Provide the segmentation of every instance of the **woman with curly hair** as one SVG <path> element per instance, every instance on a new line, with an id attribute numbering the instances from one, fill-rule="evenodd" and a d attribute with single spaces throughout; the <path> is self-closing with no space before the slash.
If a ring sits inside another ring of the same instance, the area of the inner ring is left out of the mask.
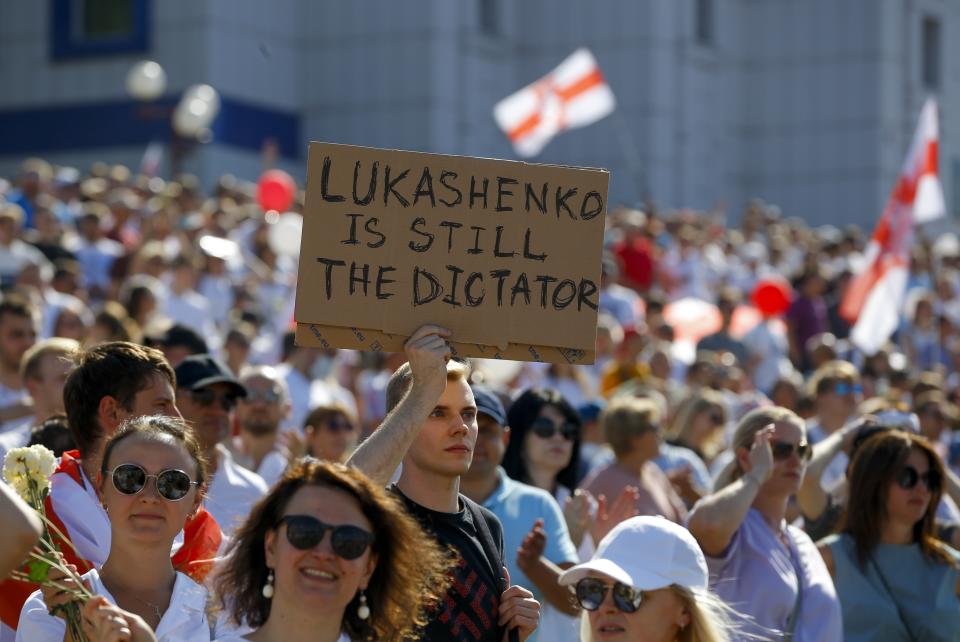
<path id="1" fill-rule="evenodd" d="M 236 624 L 255 629 L 244 637 L 234 635 L 219 638 L 219 642 L 265 642 L 273 640 L 323 642 L 369 640 L 396 642 L 414 637 L 448 587 L 446 555 L 393 498 L 357 470 L 344 465 L 307 458 L 294 464 L 252 511 L 245 524 L 235 533 L 233 544 L 214 584 L 221 602 Z"/>
<path id="2" fill-rule="evenodd" d="M 842 608 L 844 639 L 848 642 L 882 639 L 889 642 L 920 640 L 940 641 L 957 640 L 960 625 L 960 554 L 936 539 L 935 513 L 943 491 L 944 469 L 939 458 L 925 438 L 897 430 L 890 430 L 869 436 L 860 447 L 852 463 L 849 476 L 849 503 L 839 533 L 822 540 L 818 547 L 834 579 Z"/>

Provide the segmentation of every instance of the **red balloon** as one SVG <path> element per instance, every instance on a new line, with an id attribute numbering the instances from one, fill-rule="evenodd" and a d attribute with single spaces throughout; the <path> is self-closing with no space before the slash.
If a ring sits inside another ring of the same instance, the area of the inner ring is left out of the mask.
<path id="1" fill-rule="evenodd" d="M 792 290 L 789 284 L 781 279 L 772 278 L 758 281 L 751 296 L 754 306 L 766 317 L 775 316 L 786 312 L 792 300 Z"/>
<path id="2" fill-rule="evenodd" d="M 296 191 L 296 183 L 290 175 L 282 170 L 274 169 L 263 173 L 258 182 L 257 189 L 257 200 L 262 209 L 266 211 L 273 210 L 280 212 L 288 210 L 294 199 Z"/>

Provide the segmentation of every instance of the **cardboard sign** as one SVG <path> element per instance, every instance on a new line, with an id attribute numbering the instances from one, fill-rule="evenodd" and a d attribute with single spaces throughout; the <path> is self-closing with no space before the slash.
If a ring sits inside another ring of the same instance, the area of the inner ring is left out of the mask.
<path id="1" fill-rule="evenodd" d="M 311 143 L 295 312 L 298 345 L 401 352 L 405 339 L 418 327 L 430 322 L 450 328 L 454 351 L 463 356 L 584 364 L 593 362 L 603 236 L 609 175 L 607 171 L 317 143 Z"/>

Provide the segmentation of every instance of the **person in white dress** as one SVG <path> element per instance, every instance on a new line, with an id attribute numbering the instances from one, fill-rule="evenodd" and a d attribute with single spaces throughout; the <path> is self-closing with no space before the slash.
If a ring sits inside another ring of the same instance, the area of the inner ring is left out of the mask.
<path id="1" fill-rule="evenodd" d="M 237 530 L 224 563 L 216 572 L 215 588 L 222 608 L 231 616 L 231 625 L 244 626 L 252 632 L 217 637 L 217 642 L 328 642 L 373 639 L 383 642 L 398 642 L 415 639 L 448 589 L 450 559 L 388 492 L 353 467 L 306 458 L 293 465 L 264 499 L 256 505 L 245 523 Z"/>
<path id="2" fill-rule="evenodd" d="M 142 416 L 130 420 L 119 428 L 107 443 L 97 485 L 98 495 L 110 519 L 111 537 L 110 553 L 103 565 L 84 574 L 82 578 L 94 592 L 120 608 L 110 614 L 113 625 L 142 630 L 141 622 L 146 624 L 159 642 L 180 642 L 209 641 L 212 633 L 205 613 L 207 590 L 173 567 L 170 554 L 174 540 L 190 515 L 200 509 L 207 477 L 206 465 L 199 444 L 182 419 L 160 416 Z M 59 642 L 65 638 L 66 621 L 49 611 L 70 600 L 68 595 L 54 588 L 44 588 L 33 593 L 22 608 L 17 630 L 17 642 Z M 73 584 L 57 571 L 51 571 L 51 579 L 59 579 L 65 584 Z"/>

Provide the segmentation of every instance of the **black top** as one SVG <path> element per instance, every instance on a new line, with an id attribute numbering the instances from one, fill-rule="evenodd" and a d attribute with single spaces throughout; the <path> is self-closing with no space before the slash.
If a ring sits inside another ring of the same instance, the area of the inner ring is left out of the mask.
<path id="1" fill-rule="evenodd" d="M 419 505 L 406 496 L 393 484 L 389 489 L 399 496 L 420 525 L 454 556 L 452 576 L 453 583 L 437 612 L 433 614 L 420 639 L 435 642 L 500 642 L 502 632 L 498 625 L 499 598 L 503 590 L 500 586 L 503 551 L 503 535 L 502 526 L 495 514 L 459 494 L 459 511 L 455 513 L 438 512 Z M 474 515 L 482 515 L 495 546 L 498 559 L 489 559 L 483 543 L 482 525 L 479 529 L 474 521 Z"/>

